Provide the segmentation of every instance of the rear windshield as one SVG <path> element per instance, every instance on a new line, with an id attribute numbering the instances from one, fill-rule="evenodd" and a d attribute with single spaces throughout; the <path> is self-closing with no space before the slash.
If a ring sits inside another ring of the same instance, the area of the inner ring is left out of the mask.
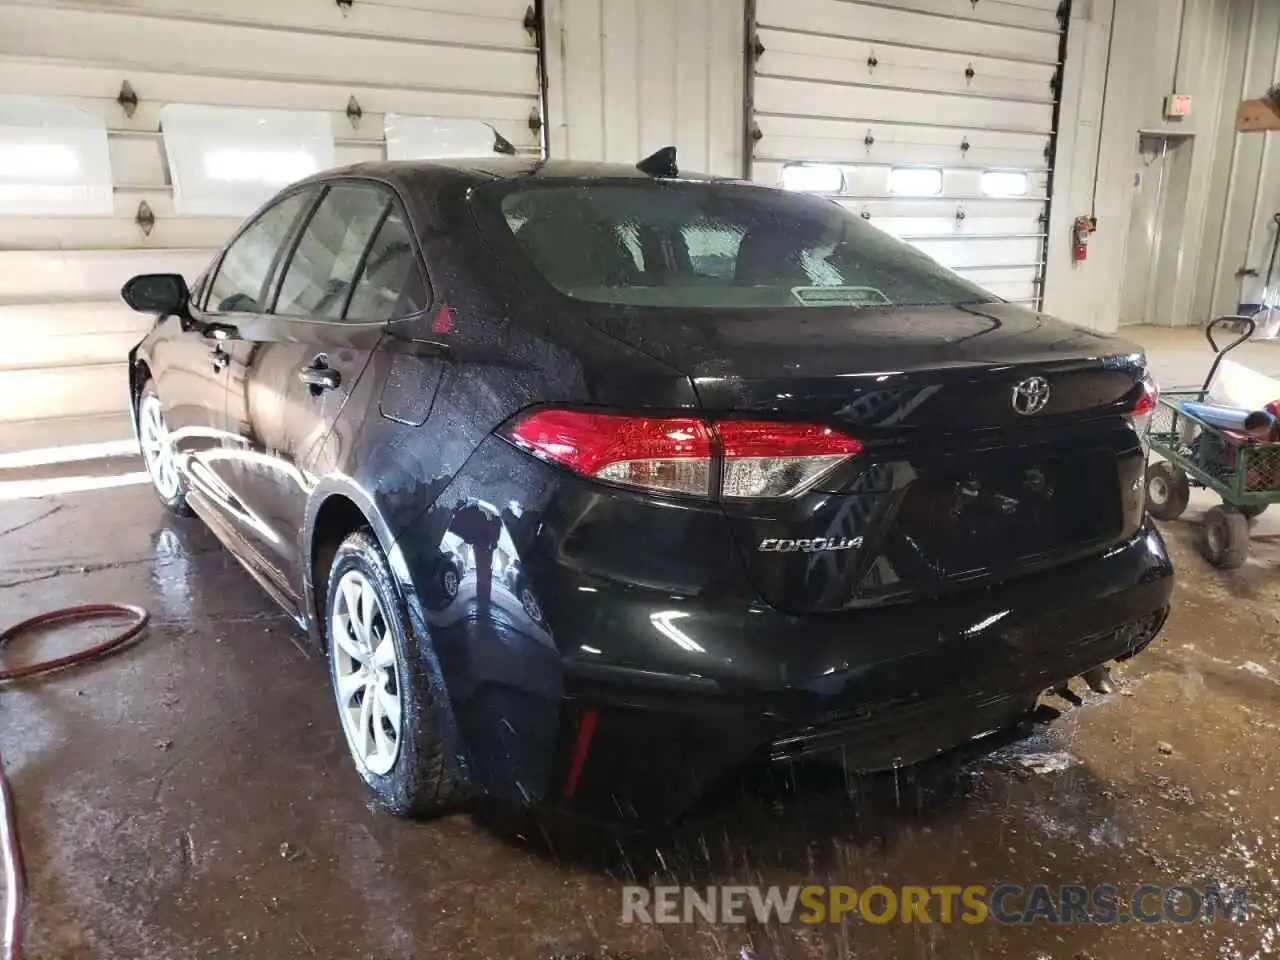
<path id="1" fill-rule="evenodd" d="M 516 248 L 551 285 L 569 297 L 594 303 L 696 309 L 835 306 L 872 307 L 990 302 L 996 298 L 831 201 L 770 189 L 725 184 L 656 182 L 613 184 L 521 184 L 498 194 L 478 190 L 475 201 L 487 229 L 513 234 Z"/>

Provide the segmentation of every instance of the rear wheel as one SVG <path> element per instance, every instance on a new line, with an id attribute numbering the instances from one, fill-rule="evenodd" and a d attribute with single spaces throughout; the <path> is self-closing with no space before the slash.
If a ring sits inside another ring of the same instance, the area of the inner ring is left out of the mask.
<path id="1" fill-rule="evenodd" d="M 1226 569 L 1236 569 L 1243 565 L 1247 558 L 1250 546 L 1248 520 L 1241 512 L 1224 504 L 1212 508 L 1205 514 L 1202 548 L 1204 554 L 1214 565 Z"/>
<path id="2" fill-rule="evenodd" d="M 1147 509 L 1152 516 L 1160 520 L 1176 520 L 1185 510 L 1188 504 L 1190 495 L 1190 484 L 1184 471 L 1165 461 L 1150 464 L 1146 474 L 1146 497 Z"/>
<path id="3" fill-rule="evenodd" d="M 445 812 L 463 798 L 463 785 L 453 773 L 455 751 L 439 719 L 429 665 L 418 642 L 414 640 L 381 549 L 369 533 L 359 532 L 350 535 L 338 548 L 330 572 L 325 625 L 331 677 L 344 736 L 358 772 L 384 805 L 402 816 L 431 816 Z"/>
<path id="4" fill-rule="evenodd" d="M 185 486 L 178 468 L 172 438 L 167 425 L 161 403 L 153 381 L 148 380 L 139 395 L 138 408 L 138 437 L 146 468 L 157 496 L 169 511 L 179 515 L 190 515 L 192 511 L 187 503 Z"/>

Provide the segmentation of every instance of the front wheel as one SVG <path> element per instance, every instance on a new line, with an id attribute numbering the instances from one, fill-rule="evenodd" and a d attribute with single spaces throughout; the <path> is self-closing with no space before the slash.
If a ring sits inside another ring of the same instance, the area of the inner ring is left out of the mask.
<path id="1" fill-rule="evenodd" d="M 1167 461 L 1161 461 L 1149 465 L 1146 474 L 1146 500 L 1148 512 L 1158 520 L 1175 520 L 1186 510 L 1190 495 L 1190 485 L 1185 472 Z"/>
<path id="2" fill-rule="evenodd" d="M 412 634 L 381 549 L 369 532 L 348 535 L 336 552 L 329 576 L 325 627 L 331 677 L 343 733 L 358 773 L 385 806 L 401 816 L 431 816 L 445 812 L 463 797 L 463 784 L 455 775 L 456 751 L 441 722 L 427 658 Z"/>
<path id="3" fill-rule="evenodd" d="M 1224 569 L 1236 569 L 1243 565 L 1247 558 L 1250 546 L 1248 519 L 1239 511 L 1224 504 L 1210 508 L 1206 513 L 1204 522 L 1202 551 L 1212 564 Z"/>
<path id="4" fill-rule="evenodd" d="M 137 413 L 139 442 L 147 471 L 157 496 L 169 511 L 178 515 L 189 516 L 192 512 L 186 498 L 185 486 L 178 468 L 174 444 L 165 419 L 162 405 L 153 381 L 148 380 L 140 392 Z"/>

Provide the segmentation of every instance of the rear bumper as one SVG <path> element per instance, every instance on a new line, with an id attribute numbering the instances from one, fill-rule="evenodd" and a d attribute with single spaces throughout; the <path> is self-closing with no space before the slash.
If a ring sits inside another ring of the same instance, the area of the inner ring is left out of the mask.
<path id="1" fill-rule="evenodd" d="M 1139 653 L 1165 623 L 1172 587 L 1172 568 L 1159 532 L 1145 524 L 1134 537 L 1104 554 L 993 587 L 934 601 L 840 614 L 794 617 L 746 600 L 674 597 L 667 591 L 608 585 L 566 568 L 540 582 L 542 607 L 557 613 L 536 653 L 491 682 L 472 685 L 462 704 L 450 689 L 481 787 L 522 803 L 563 804 L 589 815 L 650 819 L 677 815 L 726 772 L 754 759 L 781 759 L 832 751 L 857 770 L 883 769 L 919 761 L 1007 723 L 1030 708 L 1040 692 L 1099 665 Z M 526 649 L 508 636 L 502 642 L 509 650 Z"/>

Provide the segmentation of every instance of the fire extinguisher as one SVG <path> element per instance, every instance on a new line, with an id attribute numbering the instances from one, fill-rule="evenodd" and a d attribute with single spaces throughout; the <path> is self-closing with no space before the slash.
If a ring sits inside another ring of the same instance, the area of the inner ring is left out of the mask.
<path id="1" fill-rule="evenodd" d="M 1076 264 L 1087 260 L 1088 237 L 1097 230 L 1097 218 L 1092 216 L 1082 216 L 1075 219 L 1073 225 L 1072 259 Z"/>

